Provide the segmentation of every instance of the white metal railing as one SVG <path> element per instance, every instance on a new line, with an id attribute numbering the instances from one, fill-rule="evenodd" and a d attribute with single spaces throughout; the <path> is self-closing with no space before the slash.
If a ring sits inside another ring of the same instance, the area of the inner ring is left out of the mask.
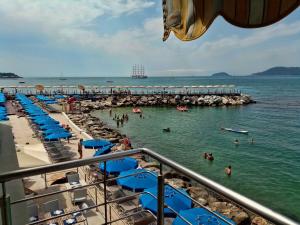
<path id="1" fill-rule="evenodd" d="M 228 199 L 235 204 L 250 212 L 262 217 L 267 220 L 275 224 L 290 225 L 298 225 L 300 224 L 259 204 L 207 178 L 188 169 L 165 157 L 151 150 L 144 148 L 130 150 L 104 155 L 92 158 L 71 161 L 33 168 L 11 171 L 0 175 L 0 182 L 2 185 L 3 198 L 2 196 L 2 225 L 11 225 L 11 205 L 41 197 L 44 196 L 36 196 L 11 202 L 7 195 L 5 183 L 9 181 L 26 177 L 74 168 L 75 168 L 100 162 L 104 162 L 104 172 L 106 169 L 106 161 L 121 158 L 138 154 L 143 154 L 152 158 L 158 161 L 160 165 L 160 173 L 158 177 L 158 192 L 157 196 L 158 202 L 158 210 L 157 215 L 154 215 L 157 221 L 157 224 L 162 225 L 164 221 L 164 208 L 167 207 L 172 210 L 168 205 L 164 204 L 164 184 L 163 165 L 173 169 L 182 175 L 187 177 L 210 190 Z M 107 205 L 118 200 L 116 199 L 108 201 L 106 198 L 106 183 L 113 180 L 106 177 L 106 172 L 103 173 L 103 181 L 86 185 L 88 186 L 95 185 L 100 183 L 104 183 L 104 203 L 97 204 L 88 208 L 92 209 L 100 206 L 104 206 L 105 212 L 104 214 L 105 224 L 109 224 L 117 221 L 108 221 L 107 210 Z M 191 198 L 195 205 L 203 206 L 198 202 Z M 219 216 L 215 214 L 217 217 L 230 224 Z M 191 224 L 183 218 L 181 218 L 189 224 Z M 133 215 L 128 215 L 125 217 L 129 217 Z M 178 215 L 178 211 L 174 213 Z M 35 224 L 34 222 L 29 225 Z"/>

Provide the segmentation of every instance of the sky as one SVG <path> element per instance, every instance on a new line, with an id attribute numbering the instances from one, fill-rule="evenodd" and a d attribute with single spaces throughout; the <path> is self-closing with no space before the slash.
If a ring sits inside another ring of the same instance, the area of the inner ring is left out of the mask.
<path id="1" fill-rule="evenodd" d="M 203 76 L 222 71 L 235 75 L 242 75 L 265 70 L 273 66 L 300 66 L 300 12 L 299 8 L 287 17 L 274 25 L 257 29 L 244 29 L 236 27 L 228 23 L 220 16 L 215 20 L 207 32 L 199 39 L 189 42 L 183 42 L 179 40 L 172 34 L 166 42 L 162 41 L 163 30 L 161 0 L 25 0 L 0 0 L 0 72 L 12 72 L 25 77 L 36 76 L 40 77 L 61 76 L 130 76 L 133 64 L 144 64 L 148 76 Z"/>

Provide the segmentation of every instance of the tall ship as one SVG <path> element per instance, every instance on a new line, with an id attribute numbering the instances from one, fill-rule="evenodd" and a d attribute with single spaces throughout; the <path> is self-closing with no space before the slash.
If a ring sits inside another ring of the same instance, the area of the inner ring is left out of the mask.
<path id="1" fill-rule="evenodd" d="M 148 78 L 145 74 L 145 70 L 144 65 L 134 65 L 132 69 L 132 73 L 131 77 L 135 79 L 143 79 Z"/>

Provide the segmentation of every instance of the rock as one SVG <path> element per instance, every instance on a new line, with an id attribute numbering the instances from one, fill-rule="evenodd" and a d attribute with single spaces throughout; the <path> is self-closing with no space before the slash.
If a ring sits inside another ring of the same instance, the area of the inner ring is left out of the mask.
<path id="1" fill-rule="evenodd" d="M 256 216 L 252 219 L 251 224 L 252 225 L 269 225 L 269 224 L 264 218 L 257 216 Z"/>
<path id="2" fill-rule="evenodd" d="M 249 215 L 245 212 L 239 208 L 232 204 L 227 202 L 212 202 L 214 203 L 210 203 L 209 206 L 213 211 L 217 211 L 230 219 L 231 219 L 239 225 L 240 224 L 248 224 L 250 219 Z"/>
<path id="3" fill-rule="evenodd" d="M 209 195 L 207 191 L 203 188 L 202 187 L 198 187 L 192 186 L 193 187 L 189 187 L 187 190 L 191 197 L 193 198 L 197 198 L 199 197 L 204 199 L 208 199 Z"/>
<path id="4" fill-rule="evenodd" d="M 198 198 L 196 198 L 194 199 L 202 205 L 206 206 L 208 203 L 208 201 L 207 200 L 200 197 Z"/>
<path id="5" fill-rule="evenodd" d="M 187 187 L 187 186 L 186 182 L 181 179 L 175 178 L 171 178 L 173 179 L 165 179 L 165 183 L 166 183 L 175 188 L 183 188 Z"/>

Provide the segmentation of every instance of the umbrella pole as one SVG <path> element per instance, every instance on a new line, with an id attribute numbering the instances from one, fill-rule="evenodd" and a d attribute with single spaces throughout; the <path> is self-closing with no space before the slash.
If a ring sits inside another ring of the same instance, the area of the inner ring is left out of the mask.
<path id="1" fill-rule="evenodd" d="M 157 225 L 163 225 L 164 223 L 164 179 L 163 175 L 158 175 L 157 180 L 158 178 L 158 184 L 157 189 L 158 187 L 157 198 Z"/>

